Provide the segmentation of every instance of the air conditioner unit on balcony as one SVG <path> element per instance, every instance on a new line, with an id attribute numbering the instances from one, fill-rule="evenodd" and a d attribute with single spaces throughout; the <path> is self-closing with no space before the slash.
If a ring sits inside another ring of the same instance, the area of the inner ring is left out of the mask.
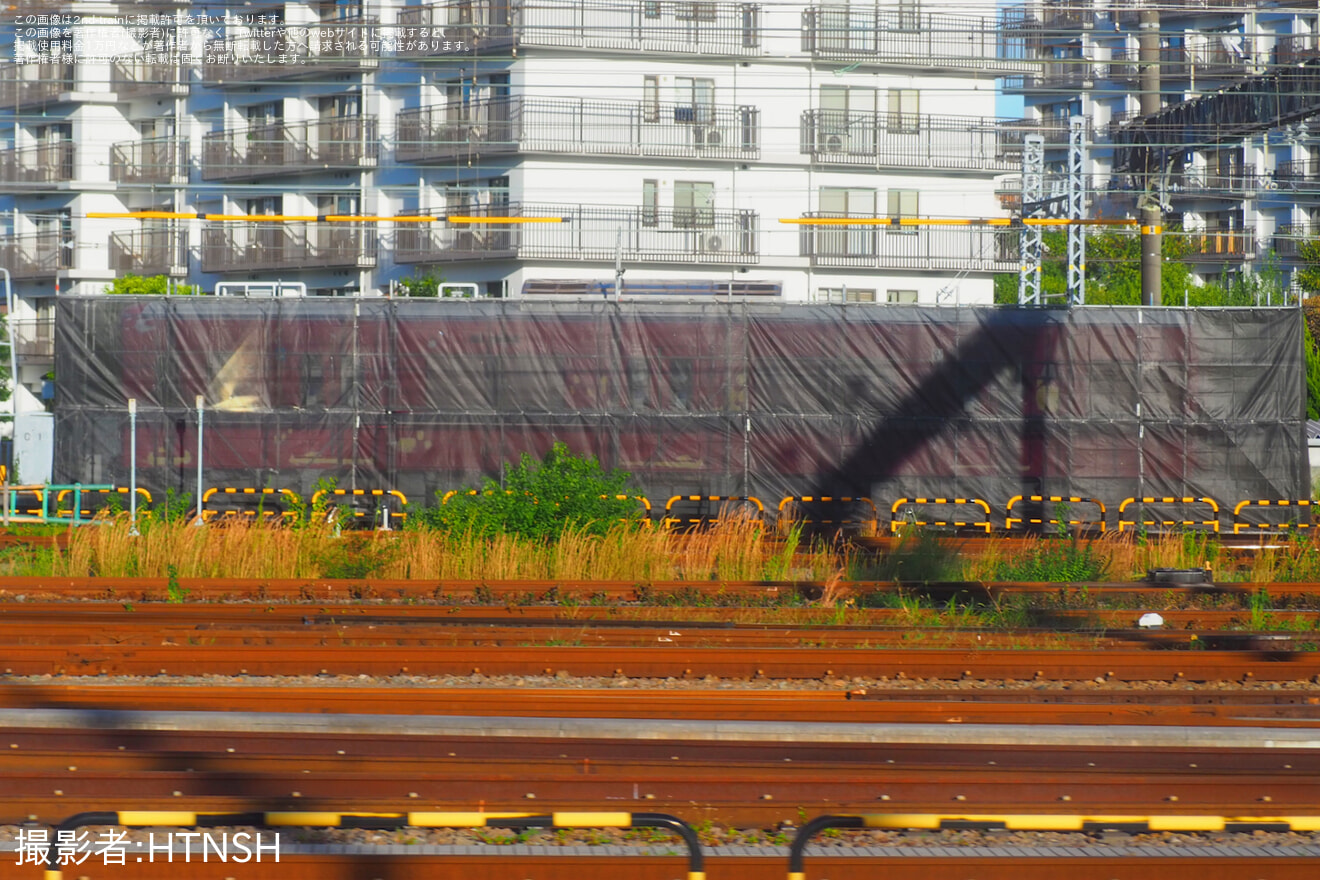
<path id="1" fill-rule="evenodd" d="M 723 246 L 723 242 L 721 236 L 717 234 L 708 234 L 703 241 L 703 248 L 706 252 L 717 253 L 721 251 Z"/>
<path id="2" fill-rule="evenodd" d="M 825 137 L 824 144 L 826 152 L 840 152 L 844 150 L 845 142 L 843 135 L 839 134 L 829 134 Z"/>

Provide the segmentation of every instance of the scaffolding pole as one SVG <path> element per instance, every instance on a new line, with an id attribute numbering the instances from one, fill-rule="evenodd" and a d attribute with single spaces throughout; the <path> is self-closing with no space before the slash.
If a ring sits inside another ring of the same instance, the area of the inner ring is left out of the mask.
<path id="1" fill-rule="evenodd" d="M 1086 152 L 1085 140 L 1086 120 L 1078 115 L 1070 118 L 1067 187 L 1067 207 L 1066 218 L 1073 221 L 1083 221 L 1086 214 L 1084 176 Z M 1069 305 L 1085 305 L 1085 283 L 1086 255 L 1085 226 L 1079 222 L 1067 227 L 1068 272 L 1067 277 L 1067 298 Z"/>
<path id="2" fill-rule="evenodd" d="M 1018 301 L 1020 305 L 1042 305 L 1042 272 L 1043 228 L 1038 225 L 1023 225 L 1019 233 L 1020 268 L 1019 273 L 1019 296 Z M 1044 138 L 1039 135 L 1026 135 L 1024 139 L 1022 158 L 1022 187 L 1021 206 L 1022 218 L 1043 216 L 1044 182 Z"/>

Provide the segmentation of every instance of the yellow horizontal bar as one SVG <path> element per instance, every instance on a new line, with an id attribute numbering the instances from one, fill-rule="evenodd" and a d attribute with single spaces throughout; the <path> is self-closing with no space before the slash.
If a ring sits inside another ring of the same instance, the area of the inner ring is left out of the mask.
<path id="1" fill-rule="evenodd" d="M 1027 218 L 1020 220 L 1005 218 L 975 219 L 945 218 L 887 218 L 865 217 L 837 217 L 833 218 L 780 218 L 779 223 L 812 226 L 981 226 L 1009 227 L 1019 224 L 1026 226 L 1068 226 L 1072 225 L 1095 226 L 1136 226 L 1140 221 L 1117 219 Z"/>
<path id="2" fill-rule="evenodd" d="M 265 814 L 265 821 L 268 826 L 277 827 L 340 827 L 342 814 L 337 812 L 272 812 Z"/>
<path id="3" fill-rule="evenodd" d="M 537 814 L 529 813 L 503 813 L 457 812 L 415 812 L 407 814 L 407 825 L 415 827 L 450 827 L 454 828 L 467 827 L 484 827 L 489 820 L 524 818 Z"/>
<path id="4" fill-rule="evenodd" d="M 379 222 L 383 221 L 396 222 L 434 222 L 442 218 L 424 215 L 390 216 L 355 215 L 328 215 L 323 218 L 327 222 Z"/>
<path id="5" fill-rule="evenodd" d="M 314 222 L 318 219 L 318 215 L 247 215 L 205 214 L 204 219 L 211 221 L 252 221 L 275 222 Z"/>
<path id="6" fill-rule="evenodd" d="M 196 825 L 196 813 L 183 811 L 119 811 L 117 815 L 119 824 L 127 826 L 191 826 Z"/>
<path id="7" fill-rule="evenodd" d="M 460 216 L 449 216 L 444 219 L 451 223 L 474 224 L 501 223 L 559 223 L 563 221 L 563 217 L 482 217 Z"/>
<path id="8" fill-rule="evenodd" d="M 864 827 L 871 828 L 887 828 L 939 830 L 942 817 L 936 814 L 878 814 L 878 815 L 863 815 Z"/>
<path id="9" fill-rule="evenodd" d="M 153 211 L 116 212 L 88 212 L 85 217 L 95 219 L 197 219 L 200 215 L 195 212 L 185 212 Z"/>
<path id="10" fill-rule="evenodd" d="M 628 812 L 556 812 L 551 815 L 554 826 L 560 828 L 627 828 L 632 826 L 632 814 Z"/>
<path id="11" fill-rule="evenodd" d="M 1223 817 L 1201 816 L 1149 816 L 1148 821 L 1150 831 L 1219 831 L 1224 829 L 1225 821 Z"/>

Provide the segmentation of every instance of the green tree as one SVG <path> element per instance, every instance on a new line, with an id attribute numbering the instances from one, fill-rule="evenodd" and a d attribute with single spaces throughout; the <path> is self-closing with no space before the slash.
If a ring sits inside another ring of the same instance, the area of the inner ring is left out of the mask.
<path id="1" fill-rule="evenodd" d="M 1295 279 L 1303 289 L 1310 293 L 1320 292 L 1320 239 L 1308 239 L 1298 243 L 1298 257 L 1302 264 L 1295 274 Z"/>
<path id="2" fill-rule="evenodd" d="M 196 295 L 201 292 L 195 285 L 179 284 L 171 291 L 168 277 L 161 275 L 145 277 L 132 274 L 126 274 L 115 279 L 113 283 L 105 288 L 104 293 L 109 294 L 136 295 L 164 295 L 170 293 L 181 295 Z"/>
<path id="3" fill-rule="evenodd" d="M 414 275 L 407 278 L 400 279 L 399 283 L 404 296 L 413 297 L 434 298 L 439 296 L 443 278 L 429 272 L 423 275 Z"/>
<path id="4" fill-rule="evenodd" d="M 1320 353 L 1317 349 L 1316 341 L 1309 322 L 1304 322 L 1304 351 L 1307 397 L 1307 418 L 1311 420 L 1320 420 Z"/>
<path id="5" fill-rule="evenodd" d="M 425 510 L 417 519 L 423 524 L 457 533 L 470 532 L 483 538 L 507 533 L 536 540 L 554 540 L 569 527 L 601 535 L 620 520 L 639 522 L 641 514 L 635 501 L 615 497 L 628 494 L 629 473 L 617 470 L 605 472 L 595 457 L 574 456 L 565 443 L 557 442 L 539 463 L 524 452 L 518 464 L 508 467 L 503 486 L 489 478 L 479 490 L 462 491 L 450 497 L 447 503 Z"/>

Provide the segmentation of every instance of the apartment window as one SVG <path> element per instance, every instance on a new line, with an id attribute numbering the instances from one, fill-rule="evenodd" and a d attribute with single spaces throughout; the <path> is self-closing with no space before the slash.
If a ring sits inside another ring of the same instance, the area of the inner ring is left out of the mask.
<path id="1" fill-rule="evenodd" d="M 713 120 L 715 84 L 713 79 L 703 78 L 677 77 L 675 81 L 675 122 L 708 123 Z"/>
<path id="2" fill-rule="evenodd" d="M 678 228 L 706 228 L 714 226 L 714 184 L 710 182 L 674 181 L 674 198 L 673 225 Z"/>
<path id="3" fill-rule="evenodd" d="M 717 4 L 712 2 L 681 2 L 676 5 L 676 16 L 678 20 L 690 21 L 713 22 L 717 20 Z"/>
<path id="4" fill-rule="evenodd" d="M 643 17 L 647 19 L 659 19 L 661 16 L 661 6 L 659 0 L 645 0 L 642 4 Z"/>
<path id="5" fill-rule="evenodd" d="M 866 256 L 875 254 L 875 226 L 827 226 L 816 229 L 817 253 L 824 256 Z M 837 188 L 827 187 L 821 189 L 818 201 L 819 212 L 826 217 L 840 217 L 845 216 L 876 217 L 876 190 L 859 188 Z"/>
<path id="6" fill-rule="evenodd" d="M 832 303 L 876 303 L 876 289 L 868 289 L 852 288 L 844 286 L 837 288 L 819 288 L 817 292 L 816 301 Z"/>
<path id="7" fill-rule="evenodd" d="M 360 97 L 355 93 L 322 97 L 318 101 L 318 114 L 321 119 L 332 119 L 358 116 L 360 108 Z"/>
<path id="8" fill-rule="evenodd" d="M 658 122 L 660 113 L 659 106 L 659 76 L 648 75 L 644 77 L 643 85 L 642 116 L 644 122 L 653 123 Z"/>
<path id="9" fill-rule="evenodd" d="M 888 93 L 888 113 L 886 123 L 889 133 L 916 133 L 919 129 L 919 92 L 914 89 L 890 89 Z"/>
<path id="10" fill-rule="evenodd" d="M 658 222 L 658 181 L 653 179 L 643 180 L 641 222 L 643 226 L 650 227 L 656 226 Z"/>
<path id="11" fill-rule="evenodd" d="M 898 0 L 898 9 L 897 28 L 901 31 L 918 31 L 920 26 L 919 17 L 920 6 L 918 0 Z"/>
<path id="12" fill-rule="evenodd" d="M 916 218 L 919 213 L 919 190 L 889 189 L 887 195 L 887 216 L 892 219 L 905 219 Z M 893 226 L 885 228 L 887 232 L 902 234 L 916 234 L 917 228 L 913 226 Z"/>
<path id="13" fill-rule="evenodd" d="M 892 304 L 909 304 L 918 302 L 918 291 L 914 290 L 895 289 L 891 289 L 886 291 L 886 302 Z"/>
<path id="14" fill-rule="evenodd" d="M 260 104 L 250 105 L 245 108 L 245 117 L 249 127 L 257 127 L 277 124 L 283 121 L 283 107 L 281 102 L 270 102 Z"/>
<path id="15" fill-rule="evenodd" d="M 819 91 L 819 122 L 816 129 L 815 152 L 872 153 L 875 146 L 874 122 L 873 117 L 876 111 L 877 90 L 873 88 L 832 85 L 821 85 Z"/>

